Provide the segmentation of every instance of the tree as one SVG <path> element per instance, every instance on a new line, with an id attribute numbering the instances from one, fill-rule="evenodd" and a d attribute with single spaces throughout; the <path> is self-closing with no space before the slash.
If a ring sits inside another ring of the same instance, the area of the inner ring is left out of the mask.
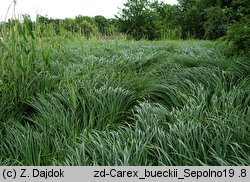
<path id="1" fill-rule="evenodd" d="M 79 29 L 79 33 L 80 33 L 86 37 L 88 40 L 93 34 L 94 36 L 97 32 L 97 27 L 93 24 L 92 24 L 89 22 L 85 20 L 84 20 L 79 23 L 77 25 Z"/>
<path id="2" fill-rule="evenodd" d="M 248 54 L 250 57 L 250 14 L 243 16 L 240 21 L 236 22 L 229 26 L 227 33 L 227 36 L 228 40 L 232 47 L 233 52 L 240 53 Z"/>
<path id="3" fill-rule="evenodd" d="M 181 27 L 182 31 L 182 37 L 185 38 L 192 37 L 202 39 L 204 38 L 209 39 L 213 39 L 213 40 L 225 35 L 226 30 L 228 22 L 228 18 L 225 16 L 225 12 L 224 8 L 228 5 L 230 6 L 233 0 L 178 0 L 180 9 L 182 13 L 178 21 Z"/>
<path id="4" fill-rule="evenodd" d="M 120 13 L 118 18 L 120 23 L 120 30 L 125 33 L 126 33 L 131 36 L 137 40 L 141 39 L 146 38 L 150 40 L 155 39 L 160 37 L 160 29 L 159 18 L 158 14 L 152 11 L 151 5 L 149 0 L 128 0 L 128 2 L 124 4 L 124 7 Z"/>
<path id="5" fill-rule="evenodd" d="M 68 30 L 68 31 L 72 32 L 72 33 L 77 31 L 76 22 L 75 23 L 74 19 L 70 18 L 67 18 L 63 20 L 63 25 L 64 29 Z"/>
<path id="6" fill-rule="evenodd" d="M 95 15 L 94 20 L 97 26 L 99 31 L 102 35 L 106 35 L 107 34 L 107 30 L 109 26 L 109 21 L 103 16 L 102 16 L 98 15 L 100 16 L 96 16 Z"/>
<path id="7" fill-rule="evenodd" d="M 221 8 L 217 7 L 210 7 L 205 10 L 205 15 L 207 20 L 204 23 L 204 32 L 205 30 L 204 38 L 207 39 L 214 40 L 225 35 L 227 30 L 227 18 L 223 12 L 223 11 Z"/>
<path id="8" fill-rule="evenodd" d="M 90 38 L 90 36 L 97 34 L 97 30 L 98 31 L 94 20 L 93 18 L 86 16 L 77 16 L 75 19 L 75 24 L 77 32 L 78 32 L 83 35 L 87 38 Z"/>
<path id="9" fill-rule="evenodd" d="M 182 11 L 181 16 L 178 17 L 178 21 L 182 31 L 182 38 L 186 39 L 187 38 L 203 38 L 204 34 L 204 30 L 203 23 L 205 18 L 204 15 L 205 15 L 204 11 L 200 10 L 199 7 L 195 6 L 191 6 L 184 11 Z"/>
<path id="10" fill-rule="evenodd" d="M 173 5 L 166 4 L 162 2 L 154 1 L 151 6 L 152 7 L 154 12 L 158 14 L 158 17 L 160 17 L 160 20 L 158 20 L 160 24 L 161 30 L 161 38 L 166 39 L 177 39 L 181 37 L 180 25 L 178 23 L 178 19 L 176 18 L 181 16 L 181 12 L 178 6 L 176 5 L 171 6 Z"/>

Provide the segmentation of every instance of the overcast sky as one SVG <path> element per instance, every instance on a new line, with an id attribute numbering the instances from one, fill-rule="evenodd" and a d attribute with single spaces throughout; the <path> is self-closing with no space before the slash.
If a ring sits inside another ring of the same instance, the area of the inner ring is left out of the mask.
<path id="1" fill-rule="evenodd" d="M 123 4 L 128 0 L 17 0 L 16 10 L 16 14 L 30 14 L 33 20 L 37 14 L 54 18 L 64 18 L 66 17 L 73 18 L 78 15 L 84 15 L 89 16 L 102 15 L 108 18 L 112 18 L 119 11 L 118 7 L 122 8 Z M 0 21 L 4 21 L 9 6 L 14 0 L 0 0 Z M 161 0 L 169 4 L 175 4 L 178 0 Z M 11 6 L 7 17 L 9 18 L 13 16 L 13 6 Z"/>

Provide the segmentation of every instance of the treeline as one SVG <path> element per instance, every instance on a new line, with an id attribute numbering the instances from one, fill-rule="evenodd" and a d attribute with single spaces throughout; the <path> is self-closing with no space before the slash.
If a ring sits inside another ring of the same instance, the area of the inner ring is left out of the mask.
<path id="1" fill-rule="evenodd" d="M 117 17 L 119 24 L 119 30 L 138 40 L 145 38 L 150 40 L 159 39 L 179 39 L 177 38 L 187 39 L 191 38 L 198 39 L 202 39 L 215 40 L 222 37 L 232 43 L 232 48 L 243 53 L 250 50 L 250 0 L 178 0 L 178 5 L 169 5 L 159 1 L 141 0 L 128 0 L 124 7 Z"/>
<path id="2" fill-rule="evenodd" d="M 94 16 L 96 17 L 83 16 L 79 15 L 74 18 L 58 19 L 49 18 L 45 16 L 37 15 L 36 21 L 32 21 L 29 15 L 23 15 L 22 17 L 22 21 L 26 24 L 28 23 L 30 26 L 30 28 L 33 32 L 37 27 L 38 24 L 39 26 L 39 32 L 44 36 L 49 33 L 52 33 L 56 35 L 59 35 L 66 31 L 70 32 L 74 34 L 75 33 L 80 34 L 88 38 L 99 35 L 112 36 L 117 32 L 120 32 L 118 31 L 117 20 L 115 19 L 107 19 L 103 16 Z M 8 20 L 8 22 L 2 23 L 0 28 L 7 27 L 11 27 L 19 20 L 15 20 L 11 19 L 12 20 Z"/>
<path id="3" fill-rule="evenodd" d="M 215 40 L 222 37 L 231 42 L 234 49 L 241 52 L 244 52 L 250 49 L 250 0 L 178 0 L 178 5 L 170 5 L 157 0 L 127 0 L 127 2 L 116 17 L 112 19 L 108 19 L 102 16 L 89 17 L 87 16 L 77 16 L 74 18 L 58 19 L 54 19 L 42 16 L 37 16 L 37 21 L 41 26 L 41 31 L 46 33 L 48 26 L 57 34 L 65 30 L 74 33 L 79 33 L 88 38 L 92 36 L 113 36 L 120 33 L 125 34 L 129 38 L 137 40 L 146 39 L 150 40 L 169 39 L 202 39 Z M 30 22 L 32 30 L 34 28 L 34 22 Z M 7 24 L 12 25 L 9 21 Z M 26 15 L 26 21 L 28 19 Z"/>
<path id="4" fill-rule="evenodd" d="M 250 0 L 178 0 L 178 5 L 174 5 L 172 6 L 159 1 L 141 0 L 128 0 L 118 17 L 121 27 L 121 31 L 125 32 L 137 39 L 145 38 L 152 39 L 156 39 L 165 38 L 165 36 L 173 38 L 185 38 L 208 39 L 213 40 L 225 35 L 229 27 L 233 24 L 237 22 L 243 23 L 249 16 L 250 11 L 249 6 Z"/>
<path id="5" fill-rule="evenodd" d="M 53 19 L 42 16 L 38 16 L 37 19 L 38 22 L 43 25 L 52 25 L 57 33 L 59 33 L 62 28 L 69 31 L 73 33 L 79 33 L 83 35 L 88 38 L 92 36 L 101 35 L 110 36 L 114 35 L 115 32 L 118 32 L 116 23 L 117 19 L 107 19 L 103 16 L 97 16 L 93 17 L 83 16 L 77 16 L 74 18 L 67 18 L 62 20 L 58 19 Z"/>

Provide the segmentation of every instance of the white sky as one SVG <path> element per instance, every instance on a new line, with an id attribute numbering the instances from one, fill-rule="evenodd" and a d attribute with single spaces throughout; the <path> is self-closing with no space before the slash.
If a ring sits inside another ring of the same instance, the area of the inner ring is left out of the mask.
<path id="1" fill-rule="evenodd" d="M 124 3 L 128 0 L 17 0 L 16 11 L 16 15 L 21 14 L 27 14 L 31 15 L 32 19 L 36 19 L 35 18 L 37 14 L 54 18 L 73 18 L 78 15 L 84 15 L 89 16 L 102 15 L 108 18 L 112 18 L 119 11 L 118 7 L 122 8 Z M 4 21 L 9 6 L 14 0 L 0 0 L 0 21 Z M 178 0 L 161 0 L 166 3 L 171 4 L 176 4 Z M 13 17 L 13 7 L 12 5 L 8 14 L 7 19 Z"/>

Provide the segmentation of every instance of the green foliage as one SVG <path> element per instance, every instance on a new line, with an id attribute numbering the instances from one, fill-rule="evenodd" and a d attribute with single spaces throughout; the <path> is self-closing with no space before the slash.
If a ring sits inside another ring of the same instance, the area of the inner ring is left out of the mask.
<path id="1" fill-rule="evenodd" d="M 37 18 L 36 23 L 37 21 L 40 25 L 40 32 L 42 36 L 48 36 L 46 34 L 48 27 L 57 35 L 62 35 L 67 33 L 69 36 L 69 32 L 82 35 L 86 38 L 88 39 L 92 37 L 97 36 L 100 34 L 103 36 L 111 36 L 116 35 L 114 34 L 118 32 L 118 26 L 115 19 L 106 19 L 105 17 L 101 16 L 96 16 L 92 18 L 93 17 L 83 16 L 79 15 L 74 18 L 66 18 L 61 20 L 59 19 L 54 19 L 38 15 Z"/>
<path id="2" fill-rule="evenodd" d="M 193 6 L 189 8 L 182 12 L 181 16 L 179 18 L 179 22 L 181 26 L 182 32 L 182 38 L 186 39 L 189 38 L 202 38 L 204 34 L 203 21 L 204 23 L 204 11 L 201 11 L 201 9 L 195 6 Z"/>
<path id="3" fill-rule="evenodd" d="M 229 27 L 228 32 L 228 39 L 232 47 L 233 51 L 235 51 L 238 53 L 250 53 L 250 23 L 249 19 L 245 19 L 247 20 L 244 20 L 240 23 L 235 23 Z"/>
<path id="4" fill-rule="evenodd" d="M 32 22 L 28 17 L 24 17 L 23 23 L 17 20 L 10 21 L 1 27 L 0 60 L 0 165 L 250 165 L 250 160 L 250 86 L 250 64 L 248 55 L 227 57 L 228 45 L 209 41 L 128 41 L 116 40 L 106 41 L 84 40 L 82 34 L 87 37 L 92 35 L 82 31 L 85 26 L 98 26 L 92 18 L 79 16 L 75 19 L 68 19 L 61 22 L 58 30 L 46 19 L 41 18 L 39 22 Z M 167 21 L 179 9 L 152 3 L 148 10 L 155 12 L 160 21 Z M 239 32 L 245 36 L 237 37 L 233 32 L 231 41 L 233 46 L 238 38 L 246 43 L 241 51 L 247 53 L 248 47 L 248 21 L 241 21 Z M 161 30 L 171 26 L 174 20 L 165 27 L 160 23 Z M 212 14 L 220 10 L 211 8 Z M 188 4 L 186 11 L 192 12 Z M 110 21 L 110 25 L 115 25 L 116 21 Z M 158 16 L 156 12 L 162 13 L 162 17 Z M 199 6 L 193 12 L 198 13 Z"/>
<path id="5" fill-rule="evenodd" d="M 63 27 L 67 30 L 72 32 L 76 32 L 86 37 L 87 39 L 94 35 L 96 35 L 98 30 L 95 24 L 95 22 L 92 18 L 84 16 L 78 16 L 74 19 L 72 19 L 66 18 L 62 23 Z"/>
<path id="6" fill-rule="evenodd" d="M 177 17 L 181 16 L 181 13 L 179 7 L 175 5 L 172 6 L 164 3 L 163 2 L 159 3 L 158 1 L 154 1 L 151 5 L 152 10 L 158 17 L 157 21 L 160 21 L 157 23 L 161 26 L 158 27 L 161 29 L 160 32 L 161 39 L 180 39 L 181 37 L 181 28 L 178 23 L 179 20 L 175 17 Z"/>
<path id="7" fill-rule="evenodd" d="M 124 4 L 125 8 L 120 12 L 119 17 L 121 31 L 130 35 L 137 40 L 139 40 L 145 38 L 150 40 L 161 37 L 160 36 L 160 31 L 159 18 L 158 14 L 151 10 L 151 6 L 150 1 L 146 0 L 128 0 L 128 2 Z"/>
<path id="8" fill-rule="evenodd" d="M 223 8 L 223 10 L 227 17 L 229 22 L 232 23 L 238 22 L 242 20 L 245 16 L 249 15 L 250 11 L 250 2 L 247 0 L 231 0 L 233 1 L 229 1 L 226 3 L 221 3 L 221 5 Z"/>
<path id="9" fill-rule="evenodd" d="M 45 17 L 38 15 L 36 22 L 40 24 L 39 26 L 40 36 L 50 37 L 49 32 L 56 36 L 61 35 L 67 35 L 68 39 L 73 34 L 83 35 L 87 39 L 95 37 L 96 38 L 109 40 L 117 38 L 126 37 L 137 40 L 145 39 L 149 40 L 184 39 L 201 39 L 216 40 L 222 37 L 227 38 L 225 36 L 229 26 L 235 23 L 237 24 L 241 24 L 242 20 L 248 18 L 250 11 L 250 5 L 248 0 L 210 0 L 179 0 L 177 5 L 170 5 L 158 0 L 153 1 L 147 0 L 128 0 L 115 18 L 108 19 L 100 15 L 93 17 L 83 16 L 79 15 L 74 18 L 67 18 L 63 20 Z M 35 22 L 30 21 L 31 30 L 34 30 Z M 10 27 L 12 24 L 10 19 L 10 23 L 3 23 Z"/>
<path id="10" fill-rule="evenodd" d="M 77 29 L 76 24 L 74 20 L 69 18 L 66 18 L 63 23 L 63 27 L 67 30 L 73 32 L 77 31 Z"/>
<path id="11" fill-rule="evenodd" d="M 206 15 L 206 19 L 207 19 L 204 24 L 204 28 L 205 32 L 204 37 L 206 39 L 214 40 L 219 38 L 225 35 L 227 30 L 227 19 L 224 13 L 223 14 L 223 10 L 218 7 L 210 7 L 205 10 Z"/>
<path id="12" fill-rule="evenodd" d="M 102 16 L 98 15 L 100 16 L 96 16 L 95 15 L 94 20 L 97 25 L 99 31 L 102 35 L 106 35 L 108 33 L 109 21 L 103 16 Z"/>
<path id="13" fill-rule="evenodd" d="M 31 26 L 29 19 L 25 19 L 23 24 L 16 20 L 4 25 L 1 32 L 0 59 L 0 165 L 132 165 L 250 165 L 250 159 L 250 81 L 249 76 L 250 64 L 248 55 L 227 57 L 225 51 L 229 47 L 223 43 L 219 44 L 209 41 L 124 41 L 120 40 L 106 41 L 85 40 L 77 33 L 68 34 L 61 30 L 59 36 L 50 25 L 46 26 L 37 22 Z M 92 23 L 87 19 L 79 16 L 78 21 Z M 43 25 L 46 31 L 41 33 Z"/>
<path id="14" fill-rule="evenodd" d="M 248 15 L 250 11 L 249 6 L 250 8 L 249 1 L 245 0 L 221 1 L 214 0 L 210 1 L 202 0 L 179 0 L 179 5 L 178 5 L 180 9 L 182 14 L 177 22 L 178 22 L 182 29 L 182 37 L 187 38 L 192 37 L 201 39 L 205 38 L 206 39 L 214 40 L 224 36 L 226 34 L 227 28 L 230 23 L 240 22 L 244 16 Z"/>
<path id="15" fill-rule="evenodd" d="M 211 1 L 199 0 L 191 0 L 179 1 L 179 4 L 172 6 L 159 1 L 137 0 L 129 0 L 121 11 L 118 17 L 120 29 L 120 31 L 129 35 L 133 38 L 137 40 L 145 38 L 150 40 L 157 39 L 171 39 L 182 38 L 186 39 L 193 38 L 215 40 L 225 35 L 227 30 L 228 24 L 232 22 L 236 22 L 249 13 L 249 9 L 246 1 L 219 1 L 215 0 Z"/>

